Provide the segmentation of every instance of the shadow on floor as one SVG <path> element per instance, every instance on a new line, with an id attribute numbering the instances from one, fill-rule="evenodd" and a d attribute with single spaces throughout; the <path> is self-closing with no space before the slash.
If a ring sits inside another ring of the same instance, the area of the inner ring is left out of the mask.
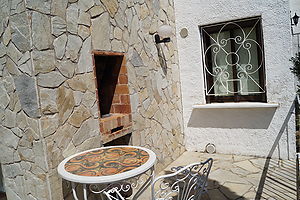
<path id="1" fill-rule="evenodd" d="M 2 192 L 0 192 L 0 200 L 6 200 L 7 198 L 6 199 L 6 194 Z"/>
<path id="2" fill-rule="evenodd" d="M 255 198 L 255 200 L 266 199 L 282 199 L 289 200 L 289 199 L 293 200 L 297 199 L 296 188 L 296 165 L 295 161 L 284 160 L 280 160 L 277 162 L 272 159 L 275 149 L 279 147 L 279 142 L 287 127 L 292 115 L 295 108 L 295 102 L 297 101 L 297 97 L 290 108 L 278 134 L 272 146 L 266 159 L 260 181 Z"/>
<path id="3" fill-rule="evenodd" d="M 229 188 L 219 184 L 217 181 L 209 179 L 208 182 L 208 191 L 204 194 L 202 196 L 201 200 L 245 200 L 247 199 L 231 190 Z"/>
<path id="4" fill-rule="evenodd" d="M 293 200 L 297 199 L 296 182 L 296 163 L 293 161 L 285 160 L 281 160 L 277 162 L 273 160 L 271 160 L 267 162 L 269 163 L 268 167 L 262 175 L 261 179 L 265 180 L 264 181 L 264 185 L 260 185 L 256 196 L 255 199 L 270 199 L 268 198 L 278 199 Z"/>

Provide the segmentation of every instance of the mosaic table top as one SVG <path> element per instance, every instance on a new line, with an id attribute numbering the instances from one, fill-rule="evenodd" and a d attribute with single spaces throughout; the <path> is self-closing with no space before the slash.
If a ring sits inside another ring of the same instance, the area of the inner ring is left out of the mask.
<path id="1" fill-rule="evenodd" d="M 70 173 L 81 176 L 107 176 L 114 175 L 129 171 L 139 167 L 146 163 L 149 159 L 149 154 L 145 151 L 141 149 L 133 147 L 114 147 L 108 148 L 100 149 L 83 153 L 76 156 L 67 161 L 64 166 L 65 170 Z"/>

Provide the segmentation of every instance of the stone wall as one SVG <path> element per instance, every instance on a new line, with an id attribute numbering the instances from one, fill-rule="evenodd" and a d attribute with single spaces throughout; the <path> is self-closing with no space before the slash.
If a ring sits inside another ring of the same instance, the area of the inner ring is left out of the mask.
<path id="1" fill-rule="evenodd" d="M 35 28 L 34 23 L 31 26 L 31 18 L 40 14 L 26 9 L 23 1 L 10 1 L 2 0 L 0 10 L 0 77 L 0 117 L 1 115 L 0 128 L 1 137 L 0 146 L 1 152 L 0 157 L 3 173 L 6 191 L 8 199 L 14 199 L 18 200 L 29 199 L 48 199 L 50 195 L 49 187 L 48 164 L 46 158 L 46 145 L 40 127 L 40 118 L 42 114 L 40 110 L 37 85 L 37 75 L 41 69 L 32 67 L 41 61 L 36 57 L 41 52 L 37 49 L 46 49 L 46 46 L 41 46 L 33 47 L 33 43 L 43 38 L 38 39 L 30 33 Z"/>
<path id="2" fill-rule="evenodd" d="M 123 52 L 127 60 L 127 66 L 132 113 L 133 127 L 132 144 L 145 146 L 157 153 L 158 159 L 157 169 L 159 170 L 170 163 L 184 151 L 183 141 L 180 88 L 176 44 L 176 38 L 172 36 L 172 42 L 167 44 L 155 45 L 153 35 L 161 24 L 170 24 L 175 29 L 175 22 L 173 1 L 163 0 L 93 0 L 47 0 L 43 1 L 31 0 L 1 0 L 0 17 L 0 127 L 1 137 L 6 139 L 0 141 L 0 162 L 2 166 L 7 195 L 9 200 L 25 199 L 50 199 L 57 200 L 63 198 L 61 180 L 57 174 L 56 167 L 62 159 L 74 153 L 102 145 L 98 116 L 98 105 L 96 99 L 92 54 L 92 50 Z"/>
<path id="3" fill-rule="evenodd" d="M 184 151 L 183 142 L 180 87 L 178 62 L 176 46 L 175 29 L 175 21 L 173 1 L 163 0 L 141 0 L 129 1 L 103 0 L 101 1 L 96 1 L 94 7 L 88 8 L 91 16 L 91 29 L 92 49 L 119 52 L 124 52 L 126 57 L 129 91 L 132 108 L 133 128 L 132 145 L 138 145 L 145 146 L 153 150 L 158 156 L 157 170 L 168 164 Z M 154 34 L 161 24 L 170 24 L 174 29 L 174 34 L 171 43 L 159 45 L 155 45 L 154 40 Z"/>

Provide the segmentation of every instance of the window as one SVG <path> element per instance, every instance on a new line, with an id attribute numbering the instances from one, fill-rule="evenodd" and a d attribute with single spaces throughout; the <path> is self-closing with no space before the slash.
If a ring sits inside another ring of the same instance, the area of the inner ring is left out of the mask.
<path id="1" fill-rule="evenodd" d="M 207 103 L 218 102 L 239 102 L 243 101 L 254 102 L 266 102 L 265 80 L 264 69 L 264 57 L 262 37 L 261 20 L 260 16 L 255 18 L 246 19 L 210 25 L 200 27 L 201 37 L 202 35 L 204 73 L 205 81 L 206 99 Z"/>

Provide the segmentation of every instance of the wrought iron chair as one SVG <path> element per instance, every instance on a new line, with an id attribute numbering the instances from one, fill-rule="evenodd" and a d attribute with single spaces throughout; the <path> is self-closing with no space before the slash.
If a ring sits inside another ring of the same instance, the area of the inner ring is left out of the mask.
<path id="1" fill-rule="evenodd" d="M 211 169 L 213 161 L 214 159 L 210 158 L 204 162 L 195 163 L 185 166 L 173 167 L 171 170 L 173 173 L 161 176 L 155 178 L 151 185 L 152 200 L 200 200 L 202 194 L 206 191 L 207 183 L 207 179 Z M 130 185 L 117 184 L 113 184 L 102 191 L 105 199 L 112 200 L 126 200 L 132 193 Z M 131 199 L 136 199 L 135 197 Z M 127 193 L 131 193 L 128 195 Z"/>
<path id="2" fill-rule="evenodd" d="M 191 164 L 184 167 L 177 167 L 170 169 L 173 173 L 165 175 L 155 178 L 152 184 L 152 200 L 200 200 L 202 194 L 206 191 L 207 183 L 207 179 L 211 169 L 213 161 L 214 159 L 210 158 L 204 162 L 196 163 Z"/>

